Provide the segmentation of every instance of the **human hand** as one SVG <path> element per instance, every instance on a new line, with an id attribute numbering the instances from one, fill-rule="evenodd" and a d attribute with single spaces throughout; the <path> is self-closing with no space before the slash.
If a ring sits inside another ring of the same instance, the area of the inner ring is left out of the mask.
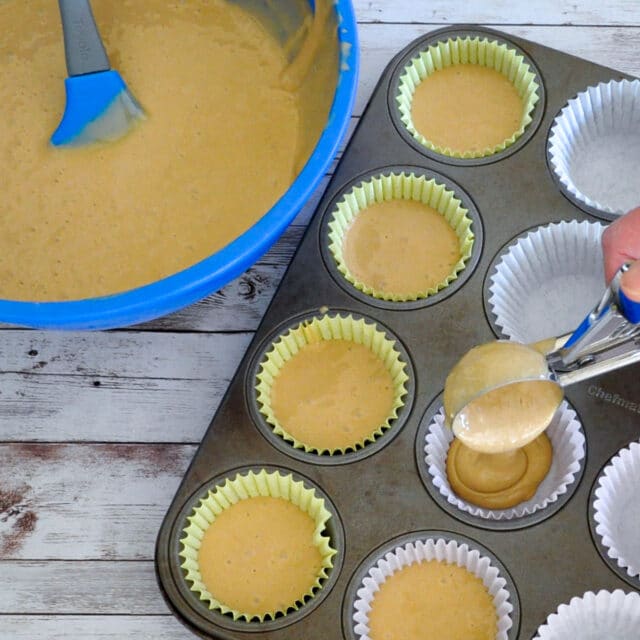
<path id="1" fill-rule="evenodd" d="M 622 282 L 622 288 L 627 297 L 640 303 L 640 207 L 631 211 L 614 222 L 604 232 L 602 242 L 605 265 L 605 275 L 608 282 L 612 279 L 624 262 L 635 261 L 630 270 L 623 275 Z"/>

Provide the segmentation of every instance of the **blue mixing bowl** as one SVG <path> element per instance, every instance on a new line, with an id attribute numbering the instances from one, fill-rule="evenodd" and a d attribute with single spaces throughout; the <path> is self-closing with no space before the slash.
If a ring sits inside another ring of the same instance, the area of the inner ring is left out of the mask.
<path id="1" fill-rule="evenodd" d="M 144 322 L 170 313 L 193 303 L 218 290 L 253 265 L 278 239 L 309 198 L 326 172 L 346 133 L 355 100 L 358 75 L 359 57 L 355 14 L 350 0 L 335 0 L 338 27 L 339 73 L 333 101 L 326 125 L 308 161 L 291 186 L 271 209 L 248 230 L 221 250 L 185 270 L 148 285 L 110 296 L 65 302 L 25 302 L 0 299 L 0 321 L 34 328 L 76 330 L 108 329 Z"/>

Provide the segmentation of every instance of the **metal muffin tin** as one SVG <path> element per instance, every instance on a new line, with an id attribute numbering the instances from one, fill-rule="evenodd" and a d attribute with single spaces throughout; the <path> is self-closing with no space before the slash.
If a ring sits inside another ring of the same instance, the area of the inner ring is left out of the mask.
<path id="1" fill-rule="evenodd" d="M 528 640 L 558 605 L 589 590 L 640 588 L 640 583 L 623 579 L 613 563 L 604 562 L 590 535 L 590 490 L 604 462 L 640 435 L 637 414 L 598 398 L 600 388 L 634 402 L 640 398 L 638 368 L 624 370 L 567 389 L 567 398 L 582 422 L 588 451 L 582 470 L 560 505 L 540 511 L 540 516 L 504 530 L 463 514 L 452 515 L 426 489 L 416 459 L 423 420 L 427 420 L 452 365 L 471 347 L 496 338 L 485 312 L 484 283 L 496 254 L 514 238 L 533 226 L 563 220 L 592 219 L 568 200 L 556 186 L 546 162 L 547 135 L 554 118 L 570 97 L 592 84 L 630 76 L 491 29 L 460 27 L 441 29 L 415 41 L 393 59 L 382 76 L 300 246 L 171 504 L 157 539 L 156 564 L 159 583 L 172 610 L 200 636 L 234 640 L 258 637 L 268 640 L 337 640 L 352 637 L 349 628 L 353 605 L 349 586 L 367 557 L 399 536 L 422 530 L 440 531 L 444 537 L 476 543 L 506 568 L 516 612 L 509 640 Z M 339 516 L 331 534 L 340 549 L 342 567 L 337 564 L 317 597 L 297 613 L 265 624 L 236 622 L 209 611 L 185 585 L 177 547 L 185 515 L 204 486 L 235 473 L 238 467 L 278 468 L 308 480 L 325 493 Z M 252 388 L 261 356 L 282 327 L 326 310 L 368 317 L 400 340 L 398 345 L 414 376 L 407 404 L 388 436 L 342 459 L 300 454 L 285 442 L 275 442 L 261 425 Z M 450 185 L 470 208 L 478 244 L 460 284 L 423 304 L 382 303 L 356 292 L 331 265 L 332 258 L 326 250 L 326 219 L 340 195 L 365 177 L 403 168 L 432 175 Z M 429 43 L 457 36 L 489 36 L 520 50 L 532 62 L 540 80 L 541 97 L 528 130 L 511 148 L 481 161 L 444 158 L 411 142 L 403 133 L 395 112 L 395 82 L 406 62 Z M 337 533 L 343 525 L 343 541 Z"/>

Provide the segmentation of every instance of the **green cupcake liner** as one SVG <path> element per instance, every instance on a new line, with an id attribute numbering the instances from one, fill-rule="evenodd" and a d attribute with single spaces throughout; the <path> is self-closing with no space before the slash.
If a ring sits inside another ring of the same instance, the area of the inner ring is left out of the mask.
<path id="1" fill-rule="evenodd" d="M 535 74 L 523 56 L 503 43 L 485 38 L 459 37 L 434 44 L 411 60 L 400 78 L 396 100 L 401 120 L 414 139 L 434 152 L 451 157 L 466 158 L 476 158 L 489 156 L 504 150 L 515 142 L 523 133 L 532 120 L 532 114 L 539 97 L 538 91 L 539 87 Z M 434 72 L 458 64 L 476 64 L 494 69 L 506 77 L 515 87 L 523 102 L 523 111 L 520 126 L 513 135 L 492 148 L 488 147 L 482 150 L 461 152 L 447 148 L 440 147 L 427 140 L 414 126 L 411 113 L 412 100 L 417 86 Z"/>
<path id="2" fill-rule="evenodd" d="M 359 291 L 378 299 L 396 302 L 404 302 L 427 298 L 444 289 L 457 279 L 472 254 L 474 242 L 474 235 L 471 229 L 472 221 L 467 215 L 468 210 L 462 207 L 461 201 L 455 197 L 455 193 L 433 179 L 411 173 L 392 174 L 372 178 L 356 186 L 338 203 L 329 223 L 329 249 L 335 260 L 339 272 Z M 460 258 L 449 275 L 435 286 L 425 290 L 406 295 L 380 291 L 359 280 L 351 273 L 344 257 L 344 242 L 347 232 L 359 213 L 372 205 L 393 199 L 413 200 L 425 204 L 440 213 L 454 230 L 460 241 Z"/>
<path id="3" fill-rule="evenodd" d="M 276 341 L 266 354 L 257 377 L 258 383 L 256 387 L 259 410 L 276 435 L 281 437 L 296 449 L 303 449 L 306 453 L 337 455 L 361 449 L 373 442 L 391 427 L 404 403 L 403 397 L 408 393 L 405 384 L 409 380 L 406 370 L 406 364 L 401 359 L 400 352 L 395 349 L 395 342 L 386 337 L 385 333 L 363 319 L 356 319 L 351 315 L 325 315 L 305 321 L 290 329 Z M 391 375 L 394 387 L 394 402 L 384 423 L 373 427 L 369 435 L 347 447 L 335 449 L 322 449 L 300 441 L 286 430 L 279 422 L 271 406 L 271 390 L 274 382 L 283 366 L 307 345 L 323 340 L 347 340 L 365 346 L 381 360 Z"/>
<path id="4" fill-rule="evenodd" d="M 333 566 L 333 558 L 337 551 L 331 547 L 330 538 L 323 534 L 325 527 L 331 516 L 322 499 L 317 497 L 314 490 L 306 487 L 302 481 L 294 480 L 291 474 L 285 475 L 279 472 L 269 472 L 264 469 L 256 473 L 252 471 L 227 479 L 224 484 L 209 492 L 194 509 L 192 515 L 188 518 L 189 524 L 182 532 L 186 535 L 180 540 L 182 548 L 178 555 L 184 560 L 181 567 L 186 573 L 185 578 L 193 592 L 197 593 L 200 599 L 208 604 L 210 610 L 215 610 L 232 616 L 234 620 L 259 621 L 271 620 L 280 614 L 285 615 L 290 610 L 297 610 L 317 592 Z M 265 611 L 261 616 L 236 610 L 219 601 L 207 588 L 202 579 L 198 563 L 199 551 L 205 532 L 221 513 L 240 501 L 254 497 L 273 497 L 288 500 L 310 516 L 315 521 L 314 542 L 322 556 L 322 568 L 316 580 L 299 600 L 290 604 L 286 611 Z"/>

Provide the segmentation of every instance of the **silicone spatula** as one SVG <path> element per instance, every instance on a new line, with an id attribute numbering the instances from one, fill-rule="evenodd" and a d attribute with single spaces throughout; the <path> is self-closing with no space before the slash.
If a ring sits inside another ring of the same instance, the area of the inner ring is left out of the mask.
<path id="1" fill-rule="evenodd" d="M 64 35 L 67 68 L 69 76 L 65 81 L 66 105 L 63 118 L 50 140 L 54 146 L 69 145 L 79 145 L 116 140 L 124 135 L 144 116 L 144 112 L 118 72 L 110 68 L 109 60 L 96 25 L 89 0 L 59 0 L 59 5 Z"/>

